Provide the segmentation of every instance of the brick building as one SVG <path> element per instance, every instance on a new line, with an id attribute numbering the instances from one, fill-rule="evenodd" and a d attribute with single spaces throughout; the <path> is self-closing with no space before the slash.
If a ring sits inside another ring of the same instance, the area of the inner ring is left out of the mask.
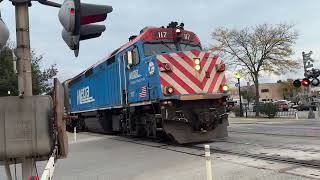
<path id="1" fill-rule="evenodd" d="M 279 82 L 280 83 L 263 83 L 259 84 L 259 88 L 260 96 L 259 101 L 266 102 L 270 102 L 284 99 L 284 95 L 283 92 L 284 92 L 283 88 L 283 84 Z M 231 88 L 229 92 L 230 98 L 237 100 L 239 99 L 238 89 L 236 86 L 235 88 Z M 255 89 L 254 85 L 250 85 L 252 86 L 245 86 L 241 87 L 242 92 L 243 91 L 247 91 L 252 93 L 255 94 Z"/>

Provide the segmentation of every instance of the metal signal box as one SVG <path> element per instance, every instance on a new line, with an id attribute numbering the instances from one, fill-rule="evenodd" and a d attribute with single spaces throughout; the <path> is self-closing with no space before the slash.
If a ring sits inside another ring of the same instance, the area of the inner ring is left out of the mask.
<path id="1" fill-rule="evenodd" d="M 11 97 L 1 97 L 0 100 L 0 161 L 12 158 L 22 158 L 29 157 L 42 158 L 50 155 L 52 151 L 54 143 L 52 126 L 53 127 L 52 119 L 53 115 L 53 102 L 51 96 L 35 96 L 29 97 L 27 96 L 22 98 L 13 96 Z"/>

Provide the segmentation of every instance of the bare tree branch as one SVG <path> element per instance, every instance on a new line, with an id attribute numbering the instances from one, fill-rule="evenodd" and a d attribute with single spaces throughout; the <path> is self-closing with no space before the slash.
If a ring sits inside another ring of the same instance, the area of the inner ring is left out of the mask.
<path id="1" fill-rule="evenodd" d="M 256 90 L 256 104 L 259 100 L 259 93 L 258 88 L 259 76 L 261 71 L 274 73 L 277 74 L 282 74 L 295 69 L 299 67 L 299 63 L 291 58 L 293 54 L 293 47 L 298 37 L 298 33 L 294 30 L 294 26 L 289 24 L 263 24 L 253 27 L 248 27 L 241 30 L 232 30 L 224 28 L 218 28 L 211 34 L 215 42 L 215 47 L 218 47 L 224 54 L 225 61 L 231 65 L 241 67 L 241 72 L 245 75 L 249 75 L 255 84 Z"/>

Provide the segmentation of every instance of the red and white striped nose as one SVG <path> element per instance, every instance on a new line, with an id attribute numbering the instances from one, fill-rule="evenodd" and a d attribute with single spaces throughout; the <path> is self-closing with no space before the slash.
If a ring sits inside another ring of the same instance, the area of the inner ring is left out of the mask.
<path id="1" fill-rule="evenodd" d="M 157 56 L 160 73 L 160 79 L 162 87 L 166 87 L 170 86 L 174 88 L 174 94 L 186 94 L 209 93 L 217 93 L 222 92 L 222 87 L 226 81 L 224 73 L 225 69 L 225 66 L 221 59 L 216 56 L 211 56 L 210 53 L 201 51 L 188 51 L 184 52 L 180 52 L 168 54 L 164 54 Z M 169 67 L 171 68 L 164 68 Z"/>

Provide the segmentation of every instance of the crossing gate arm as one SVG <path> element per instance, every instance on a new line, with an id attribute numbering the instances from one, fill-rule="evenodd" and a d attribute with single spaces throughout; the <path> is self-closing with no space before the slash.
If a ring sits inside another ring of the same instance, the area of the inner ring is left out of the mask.
<path id="1" fill-rule="evenodd" d="M 52 180 L 53 175 L 55 168 L 55 156 L 51 156 L 49 159 L 49 160 L 42 175 L 40 180 Z"/>

